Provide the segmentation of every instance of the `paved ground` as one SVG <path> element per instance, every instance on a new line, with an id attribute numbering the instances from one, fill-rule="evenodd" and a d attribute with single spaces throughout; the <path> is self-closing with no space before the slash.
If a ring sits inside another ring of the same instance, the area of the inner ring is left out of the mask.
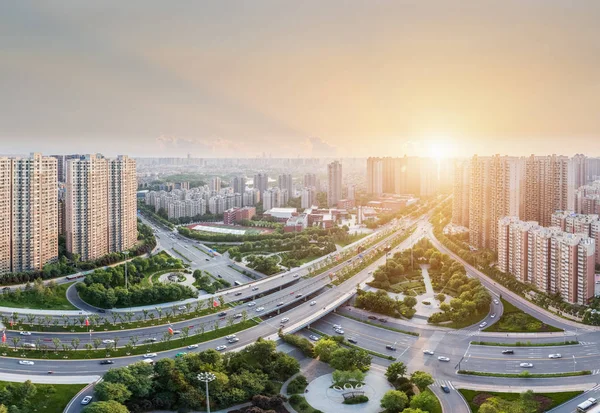
<path id="1" fill-rule="evenodd" d="M 329 387 L 332 385 L 332 374 L 323 375 L 310 382 L 307 388 L 308 392 L 305 395 L 307 401 L 313 408 L 318 409 L 326 413 L 350 413 L 354 412 L 369 413 L 375 413 L 381 411 L 380 400 L 387 391 L 393 388 L 382 375 L 373 373 L 368 373 L 365 379 L 365 384 L 363 388 L 359 390 L 364 392 L 370 398 L 369 402 L 356 405 L 345 405 L 342 403 L 344 399 L 343 394 L 352 390 L 339 391 Z"/>

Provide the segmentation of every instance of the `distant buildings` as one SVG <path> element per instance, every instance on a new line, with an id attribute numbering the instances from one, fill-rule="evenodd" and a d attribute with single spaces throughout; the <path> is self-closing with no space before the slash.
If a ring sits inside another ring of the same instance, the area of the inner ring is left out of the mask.
<path id="1" fill-rule="evenodd" d="M 305 187 L 309 188 L 314 187 L 317 193 L 320 191 L 320 183 L 315 173 L 308 173 L 304 175 L 303 183 Z"/>
<path id="2" fill-rule="evenodd" d="M 234 176 L 232 179 L 231 184 L 234 193 L 238 193 L 242 194 L 245 192 L 246 188 L 246 177 L 242 175 L 238 176 Z"/>
<path id="3" fill-rule="evenodd" d="M 259 173 L 254 175 L 253 185 L 254 189 L 257 189 L 261 195 L 267 190 L 269 185 L 268 182 L 268 175 L 264 173 Z"/>
<path id="4" fill-rule="evenodd" d="M 337 161 L 328 164 L 328 179 L 327 200 L 329 207 L 337 205 L 338 200 L 342 198 L 342 165 Z"/>
<path id="5" fill-rule="evenodd" d="M 304 209 L 309 208 L 315 203 L 316 199 L 316 195 L 314 187 L 306 187 L 302 189 L 301 194 L 301 207 Z"/>
<path id="6" fill-rule="evenodd" d="M 263 210 L 265 211 L 269 210 L 273 208 L 278 208 L 282 207 L 286 205 L 289 199 L 287 190 L 282 190 L 277 187 L 273 187 L 263 192 L 262 202 L 263 204 Z"/>
<path id="7" fill-rule="evenodd" d="M 137 200 L 136 196 L 137 182 L 135 161 L 124 155 L 114 159 L 107 159 L 99 155 L 88 155 L 80 159 L 72 159 L 67 162 L 67 173 L 65 211 L 66 250 L 85 261 L 97 259 L 111 252 L 124 251 L 134 246 L 137 240 Z"/>
<path id="8" fill-rule="evenodd" d="M 436 193 L 441 182 L 452 177 L 440 177 L 438 172 L 439 162 L 429 158 L 411 157 L 406 156 L 401 158 L 383 157 L 385 158 L 373 157 L 367 158 L 367 193 L 372 195 L 379 196 L 383 194 L 411 194 L 425 196 L 430 196 Z"/>
<path id="9" fill-rule="evenodd" d="M 211 192 L 213 192 L 217 193 L 221 191 L 221 178 L 219 177 L 212 177 L 209 182 L 209 188 Z"/>
<path id="10" fill-rule="evenodd" d="M 292 175 L 290 174 L 282 174 L 278 176 L 278 185 L 281 190 L 286 190 L 288 195 L 288 199 L 294 197 L 295 192 L 294 189 Z"/>
<path id="11" fill-rule="evenodd" d="M 0 158 L 0 274 L 37 270 L 41 270 L 47 264 L 56 261 L 58 257 L 58 211 L 57 184 L 58 176 L 56 159 L 52 157 L 45 157 L 36 152 L 29 157 Z"/>
<path id="12" fill-rule="evenodd" d="M 600 181 L 595 181 L 589 185 L 584 185 L 578 188 L 575 193 L 575 197 L 574 208 L 575 212 L 582 214 L 600 214 Z"/>

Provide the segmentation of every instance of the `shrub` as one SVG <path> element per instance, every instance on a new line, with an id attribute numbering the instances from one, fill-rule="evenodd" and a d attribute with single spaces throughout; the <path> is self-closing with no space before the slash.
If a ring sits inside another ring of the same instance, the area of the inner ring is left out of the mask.
<path id="1" fill-rule="evenodd" d="M 369 401 L 369 399 L 367 396 L 363 395 L 359 395 L 351 398 L 348 398 L 343 401 L 343 404 L 350 404 L 348 405 L 356 404 L 365 403 Z"/>
<path id="2" fill-rule="evenodd" d="M 288 383 L 287 393 L 290 394 L 297 394 L 304 393 L 305 389 L 308 384 L 306 377 L 302 375 L 298 375 L 298 376 L 291 380 L 289 384 Z"/>

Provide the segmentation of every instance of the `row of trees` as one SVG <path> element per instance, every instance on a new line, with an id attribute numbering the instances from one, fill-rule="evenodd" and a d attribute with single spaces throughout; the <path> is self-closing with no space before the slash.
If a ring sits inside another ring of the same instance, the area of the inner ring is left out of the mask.
<path id="1" fill-rule="evenodd" d="M 375 292 L 367 292 L 358 288 L 356 299 L 355 306 L 366 310 L 399 318 L 400 317 L 412 318 L 415 312 L 414 308 L 418 301 L 413 296 L 407 296 L 402 300 L 391 298 L 385 291 L 379 290 Z"/>
<path id="2" fill-rule="evenodd" d="M 195 270 L 193 274 L 195 281 L 194 285 L 199 289 L 205 291 L 206 293 L 213 294 L 218 290 L 223 288 L 227 288 L 231 286 L 229 282 L 223 279 L 215 279 L 210 276 L 208 272 L 203 273 L 202 270 Z"/>
<path id="3" fill-rule="evenodd" d="M 329 364 L 333 369 L 344 371 L 351 371 L 358 370 L 364 372 L 369 371 L 372 358 L 366 351 L 358 348 L 345 348 L 341 344 L 345 338 L 339 336 L 322 338 L 314 345 L 314 354 L 321 361 Z"/>
<path id="4" fill-rule="evenodd" d="M 221 354 L 212 349 L 197 353 L 191 353 L 176 359 L 160 359 L 154 366 L 141 363 L 110 370 L 104 375 L 103 382 L 97 385 L 95 389 L 97 401 L 106 402 L 113 402 L 120 410 L 123 405 L 132 413 L 152 410 L 202 410 L 206 403 L 204 388 L 204 383 L 198 381 L 197 375 L 202 372 L 211 372 L 216 378 L 209 385 L 211 408 L 222 408 L 251 400 L 256 395 L 274 396 L 278 394 L 277 382 L 284 381 L 299 371 L 299 362 L 290 356 L 276 351 L 274 342 L 261 339 L 241 351 Z M 256 403 L 260 403 L 264 407 L 268 407 L 273 400 L 259 399 Z M 102 410 L 102 413 L 126 411 L 116 410 Z M 95 403 L 89 406 L 94 407 Z"/>
<path id="5" fill-rule="evenodd" d="M 385 393 L 381 401 L 381 407 L 386 409 L 386 413 L 422 413 L 435 411 L 436 407 L 439 403 L 434 395 L 425 391 L 434 381 L 431 375 L 422 371 L 416 371 L 407 377 L 407 369 L 403 362 L 394 362 L 388 366 L 385 375 L 389 382 L 396 388 Z M 418 387 L 419 393 L 414 394 L 414 386 Z"/>
<path id="6" fill-rule="evenodd" d="M 78 254 L 71 255 L 66 252 L 65 247 L 65 241 L 64 237 L 59 237 L 59 258 L 57 262 L 46 264 L 42 270 L 13 273 L 8 273 L 0 275 L 0 285 L 14 284 L 32 282 L 37 279 L 42 279 L 44 280 L 66 275 L 70 275 L 80 271 L 84 271 L 109 265 L 125 260 L 127 256 L 123 253 L 111 253 L 93 261 L 80 261 Z M 130 257 L 143 255 L 148 253 L 154 249 L 156 245 L 156 240 L 150 227 L 138 221 L 137 225 L 138 229 L 138 243 L 128 251 Z"/>
<path id="7" fill-rule="evenodd" d="M 272 275 L 280 271 L 281 269 L 278 264 L 280 260 L 280 257 L 275 256 L 255 255 L 251 255 L 246 258 L 248 267 L 262 273 L 266 275 Z"/>

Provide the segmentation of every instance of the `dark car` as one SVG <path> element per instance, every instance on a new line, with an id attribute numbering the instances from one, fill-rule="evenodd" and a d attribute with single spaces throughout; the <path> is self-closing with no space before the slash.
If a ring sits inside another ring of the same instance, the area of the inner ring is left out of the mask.
<path id="1" fill-rule="evenodd" d="M 503 354 L 514 354 L 514 350 L 508 349 L 507 350 L 503 350 L 502 353 Z"/>
<path id="2" fill-rule="evenodd" d="M 353 338 L 348 338 L 347 341 L 353 344 L 357 344 L 357 340 Z"/>
<path id="3" fill-rule="evenodd" d="M 441 388 L 444 393 L 450 393 L 450 391 L 449 387 L 445 385 L 441 385 Z"/>
<path id="4" fill-rule="evenodd" d="M 102 365 L 110 365 L 114 364 L 114 361 L 110 360 L 103 360 L 99 363 Z"/>
<path id="5" fill-rule="evenodd" d="M 277 307 L 283 306 L 284 304 L 285 303 L 281 302 L 277 304 Z"/>
<path id="6" fill-rule="evenodd" d="M 386 323 L 387 321 L 387 319 L 383 318 L 379 318 L 378 320 L 383 323 Z"/>
<path id="7" fill-rule="evenodd" d="M 368 316 L 368 319 L 375 320 L 377 320 L 377 317 L 375 316 Z"/>
<path id="8" fill-rule="evenodd" d="M 206 258 L 205 261 L 209 261 L 209 258 Z"/>
<path id="9" fill-rule="evenodd" d="M 220 317 L 224 317 L 228 314 L 226 312 L 222 312 L 218 314 Z"/>
<path id="10" fill-rule="evenodd" d="M 103 309 L 99 309 L 98 312 L 101 313 L 106 313 L 106 310 Z"/>
<path id="11" fill-rule="evenodd" d="M 398 349 L 392 345 L 386 345 L 386 349 L 393 351 L 395 351 Z"/>
<path id="12" fill-rule="evenodd" d="M 6 286 L 8 287 L 5 287 L 1 290 L 6 291 L 10 291 L 10 287 Z"/>
<path id="13" fill-rule="evenodd" d="M 235 296 L 239 296 L 242 295 L 242 292 L 239 292 L 235 293 Z"/>

